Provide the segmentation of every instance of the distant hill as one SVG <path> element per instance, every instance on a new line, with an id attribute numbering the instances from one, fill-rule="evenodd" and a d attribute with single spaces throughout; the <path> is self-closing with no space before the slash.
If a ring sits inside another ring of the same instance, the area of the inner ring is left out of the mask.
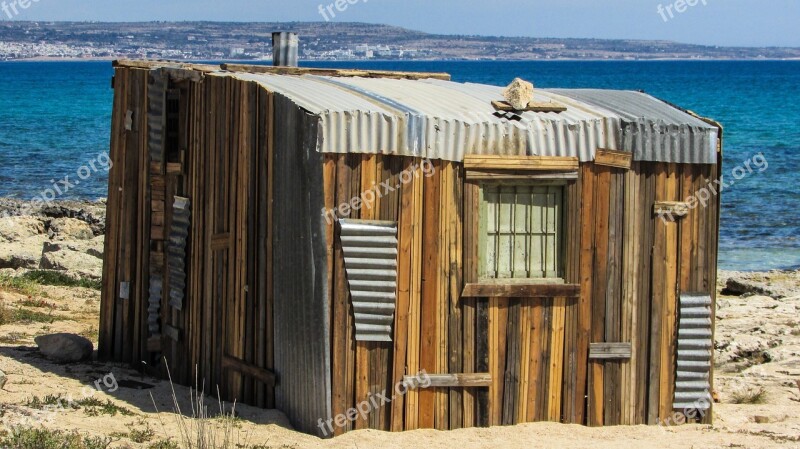
<path id="1" fill-rule="evenodd" d="M 276 30 L 298 32 L 301 37 L 301 58 L 306 60 L 381 59 L 455 59 L 478 60 L 602 59 L 800 59 L 800 48 L 765 48 L 705 46 L 663 41 L 543 38 L 445 35 L 425 33 L 392 26 L 358 23 L 295 22 L 287 23 L 165 22 L 129 23 L 73 22 L 38 22 L 0 21 L 0 59 L 59 58 L 102 58 L 135 57 L 204 60 L 229 59 L 268 59 L 271 54 L 271 33 Z"/>

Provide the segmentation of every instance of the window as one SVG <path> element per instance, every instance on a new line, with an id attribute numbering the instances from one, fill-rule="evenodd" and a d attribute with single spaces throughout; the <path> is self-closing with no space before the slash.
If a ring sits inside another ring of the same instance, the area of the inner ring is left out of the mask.
<path id="1" fill-rule="evenodd" d="M 523 183 L 487 183 L 481 185 L 480 236 L 479 244 L 480 258 L 480 280 L 502 279 L 506 282 L 540 280 L 563 282 L 564 275 L 564 204 L 564 184 L 527 181 Z"/>

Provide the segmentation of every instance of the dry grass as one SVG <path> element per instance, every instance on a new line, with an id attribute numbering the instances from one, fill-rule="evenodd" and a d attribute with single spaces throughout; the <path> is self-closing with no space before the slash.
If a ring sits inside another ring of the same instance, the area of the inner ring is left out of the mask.
<path id="1" fill-rule="evenodd" d="M 767 391 L 762 387 L 757 389 L 751 390 L 751 389 L 740 391 L 734 392 L 732 395 L 732 404 L 763 404 L 767 402 Z"/>

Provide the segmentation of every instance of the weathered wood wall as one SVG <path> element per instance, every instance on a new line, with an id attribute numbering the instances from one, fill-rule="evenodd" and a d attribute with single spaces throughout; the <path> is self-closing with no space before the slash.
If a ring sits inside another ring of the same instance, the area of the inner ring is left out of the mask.
<path id="1" fill-rule="evenodd" d="M 566 282 L 581 285 L 578 298 L 461 298 L 464 284 L 477 281 L 478 184 L 466 181 L 462 164 L 434 160 L 435 173 L 430 177 L 420 172 L 410 183 L 398 183 L 400 173 L 421 165 L 421 160 L 373 155 L 326 155 L 325 163 L 326 209 L 335 209 L 385 181 L 396 190 L 377 200 L 377 206 L 349 211 L 349 218 L 395 220 L 399 222 L 398 299 L 393 343 L 354 343 L 352 313 L 336 226 L 328 223 L 331 299 L 333 415 L 343 414 L 377 393 L 395 394 L 394 387 L 406 376 L 425 370 L 428 374 L 491 373 L 491 387 L 415 389 L 335 432 L 367 427 L 388 430 L 427 428 L 445 429 L 542 421 L 603 425 L 655 423 L 670 416 L 674 385 L 677 306 L 679 292 L 714 292 L 718 209 L 715 201 L 691 211 L 687 217 L 666 224 L 653 213 L 656 201 L 683 201 L 717 178 L 717 166 L 637 163 L 628 169 L 582 163 L 578 179 L 566 187 Z M 631 343 L 630 360 L 588 359 L 591 343 Z"/>

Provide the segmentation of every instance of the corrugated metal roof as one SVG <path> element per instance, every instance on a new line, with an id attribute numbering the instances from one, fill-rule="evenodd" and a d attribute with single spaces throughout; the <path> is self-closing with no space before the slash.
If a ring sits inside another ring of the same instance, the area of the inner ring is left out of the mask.
<path id="1" fill-rule="evenodd" d="M 344 262 L 353 305 L 357 341 L 391 341 L 394 318 L 397 286 L 397 224 L 393 222 L 379 222 L 359 220 L 341 219 L 339 222 L 341 229 L 340 237 L 344 256 Z"/>
<path id="2" fill-rule="evenodd" d="M 711 387 L 710 382 L 713 344 L 712 339 L 712 316 L 711 311 L 712 299 L 710 295 L 700 294 L 683 294 L 680 298 L 680 313 L 678 335 L 677 364 L 677 371 L 673 409 L 678 410 L 692 409 L 701 410 L 706 410 L 710 408 L 712 401 L 710 391 Z"/>
<path id="3" fill-rule="evenodd" d="M 318 150 L 325 153 L 366 153 L 393 154 L 459 161 L 472 154 L 529 155 L 577 157 L 582 161 L 593 161 L 597 147 L 634 152 L 634 160 L 703 163 L 716 163 L 717 130 L 692 116 L 657 99 L 637 92 L 589 90 L 536 90 L 536 102 L 554 102 L 566 105 L 568 110 L 560 114 L 527 112 L 520 114 L 497 113 L 490 102 L 502 98 L 502 87 L 430 79 L 416 80 L 377 78 L 302 76 L 222 72 L 215 74 L 256 82 L 270 90 L 289 99 L 300 107 L 320 118 Z"/>

